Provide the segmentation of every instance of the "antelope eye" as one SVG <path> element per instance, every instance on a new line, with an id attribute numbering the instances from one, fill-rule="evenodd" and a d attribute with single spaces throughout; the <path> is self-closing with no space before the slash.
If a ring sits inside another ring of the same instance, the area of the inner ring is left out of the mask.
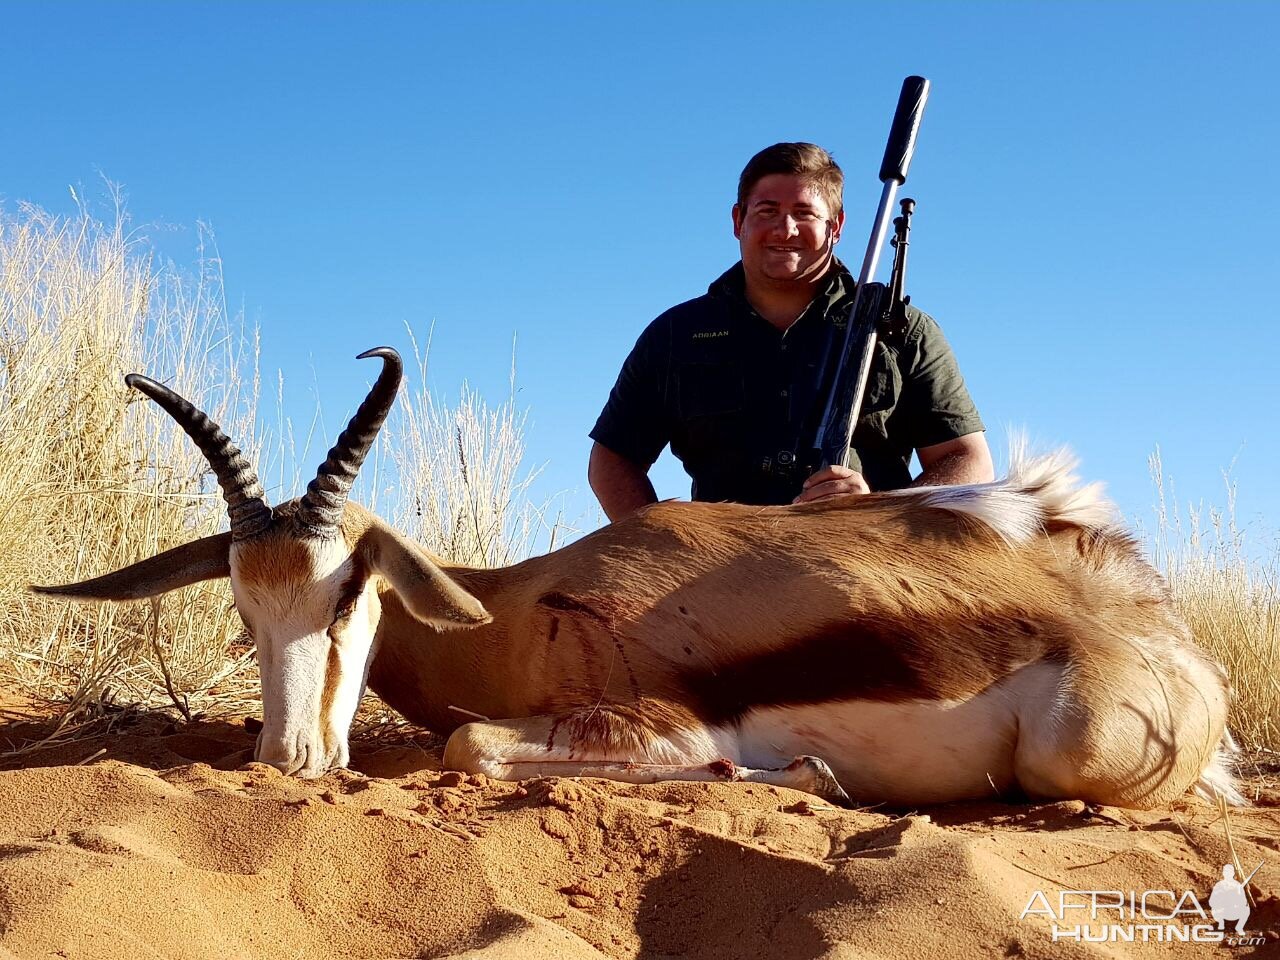
<path id="1" fill-rule="evenodd" d="M 356 611 L 360 600 L 363 583 L 349 580 L 339 594 L 335 605 L 334 624 L 350 619 Z"/>

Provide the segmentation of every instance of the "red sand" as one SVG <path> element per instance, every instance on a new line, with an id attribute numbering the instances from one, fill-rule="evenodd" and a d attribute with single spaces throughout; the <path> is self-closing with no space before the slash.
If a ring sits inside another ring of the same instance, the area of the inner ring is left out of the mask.
<path id="1" fill-rule="evenodd" d="M 303 782 L 249 761 L 253 740 L 238 723 L 176 724 L 152 716 L 105 737 L 53 747 L 0 763 L 0 958 L 183 958 L 472 957 L 499 958 L 874 958 L 1211 956 L 1206 944 L 1054 944 L 1045 918 L 1018 919 L 1034 891 L 1097 890 L 1191 889 L 1203 903 L 1231 857 L 1224 823 L 1211 806 L 1190 800 L 1162 812 L 1086 811 L 1082 804 L 964 804 L 918 811 L 836 810 L 798 792 L 753 785 L 671 783 L 639 787 L 594 780 L 544 780 L 513 784 L 439 771 L 438 751 L 354 744 L 353 770 Z M 1280 791 L 1264 789 L 1257 806 L 1230 814 L 1231 835 L 1245 872 L 1263 863 L 1250 888 L 1257 903 L 1246 930 L 1268 944 L 1231 948 L 1233 956 L 1280 956 Z M 30 738 L 32 727 L 0 719 L 0 749 Z"/>

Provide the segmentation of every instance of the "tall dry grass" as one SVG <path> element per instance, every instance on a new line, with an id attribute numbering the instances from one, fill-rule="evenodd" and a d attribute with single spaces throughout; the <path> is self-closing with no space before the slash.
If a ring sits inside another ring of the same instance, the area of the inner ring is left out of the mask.
<path id="1" fill-rule="evenodd" d="M 224 697 L 240 698 L 255 683 L 248 651 L 233 646 L 242 629 L 225 582 L 193 586 L 150 604 L 77 605 L 28 594 L 26 584 L 69 582 L 108 571 L 217 530 L 224 512 L 207 464 L 171 418 L 123 384 L 126 372 L 144 371 L 204 405 L 254 455 L 255 358 L 226 312 L 216 257 L 202 255 L 192 275 L 156 262 L 145 246 L 130 236 L 123 216 L 106 225 L 86 212 L 58 217 L 26 205 L 0 216 L 0 669 L 38 698 L 66 700 L 69 714 L 114 700 L 150 704 L 173 700 L 191 710 L 211 710 Z"/>
<path id="2" fill-rule="evenodd" d="M 1228 669 L 1235 695 L 1229 718 L 1229 727 L 1244 748 L 1280 750 L 1280 554 L 1273 543 L 1265 550 L 1250 552 L 1245 532 L 1238 527 L 1234 507 L 1234 487 L 1227 486 L 1225 507 L 1183 508 L 1177 504 L 1157 450 L 1150 459 L 1150 469 L 1158 491 L 1157 520 L 1153 548 L 1158 565 L 1167 577 L 1177 607 L 1190 626 L 1198 643 Z"/>
<path id="3" fill-rule="evenodd" d="M 540 470 L 523 470 L 527 414 L 516 408 L 514 359 L 511 367 L 509 398 L 493 407 L 464 383 L 456 406 L 430 394 L 427 361 L 429 346 L 421 348 L 410 329 L 414 369 L 380 439 L 380 454 L 391 466 L 397 493 L 388 505 L 387 520 L 433 553 L 457 563 L 478 567 L 506 566 L 554 548 L 573 531 L 559 510 L 552 510 L 557 498 L 535 501 L 532 488 Z"/>

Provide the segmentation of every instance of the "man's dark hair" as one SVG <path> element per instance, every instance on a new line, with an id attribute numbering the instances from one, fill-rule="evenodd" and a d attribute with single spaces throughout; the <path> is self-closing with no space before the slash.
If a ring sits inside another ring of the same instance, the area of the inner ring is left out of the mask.
<path id="1" fill-rule="evenodd" d="M 830 154 L 824 149 L 814 144 L 802 142 L 791 143 L 783 142 L 767 147 L 753 156 L 741 173 L 738 186 L 737 203 L 743 211 L 754 186 L 764 177 L 775 174 L 797 175 L 818 192 L 826 202 L 832 216 L 838 216 L 842 208 L 843 173 Z"/>

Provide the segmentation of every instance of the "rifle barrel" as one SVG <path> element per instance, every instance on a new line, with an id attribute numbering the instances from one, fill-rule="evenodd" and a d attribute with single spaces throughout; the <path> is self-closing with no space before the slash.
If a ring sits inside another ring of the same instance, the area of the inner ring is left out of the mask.
<path id="1" fill-rule="evenodd" d="M 858 281 L 859 289 L 874 278 L 890 222 L 890 212 L 900 185 L 897 180 L 889 179 L 883 185 L 882 193 Z"/>

